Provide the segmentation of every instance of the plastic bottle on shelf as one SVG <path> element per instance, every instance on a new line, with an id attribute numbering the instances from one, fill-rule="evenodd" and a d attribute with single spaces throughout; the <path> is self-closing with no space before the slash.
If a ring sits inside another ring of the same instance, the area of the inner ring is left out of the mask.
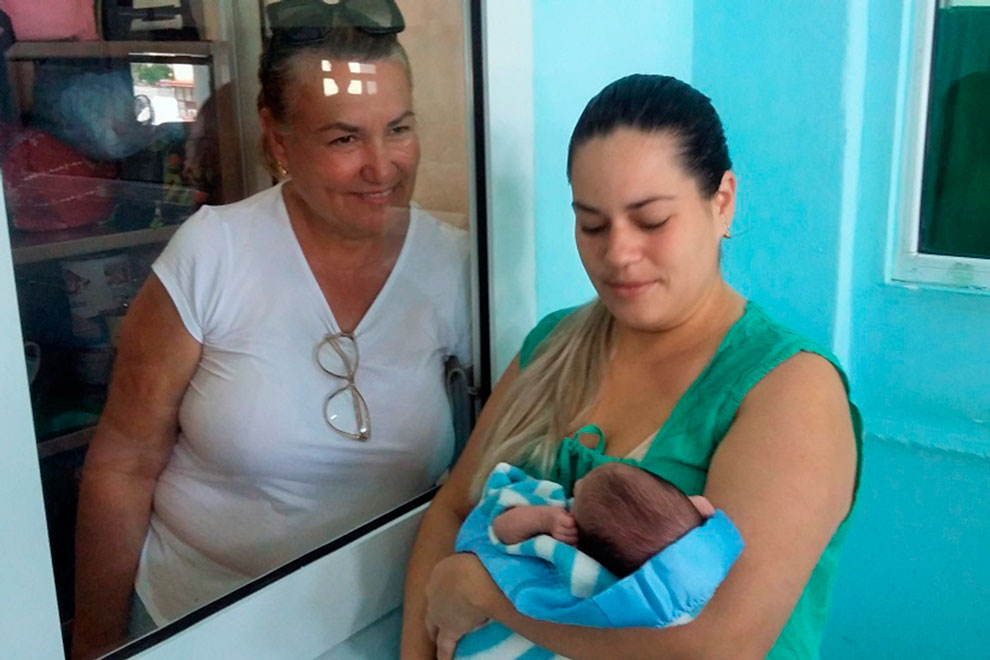
<path id="1" fill-rule="evenodd" d="M 149 228 L 155 229 L 160 228 L 165 226 L 165 222 L 162 211 L 161 206 L 161 202 L 156 202 L 155 207 L 154 214 L 149 224 Z"/>

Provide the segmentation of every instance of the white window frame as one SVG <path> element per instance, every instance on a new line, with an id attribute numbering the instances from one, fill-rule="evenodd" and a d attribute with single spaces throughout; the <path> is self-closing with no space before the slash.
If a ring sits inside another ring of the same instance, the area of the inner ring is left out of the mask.
<path id="1" fill-rule="evenodd" d="M 404 572 L 413 538 L 426 506 L 422 505 L 318 558 L 275 576 L 266 586 L 246 584 L 244 595 L 232 594 L 171 624 L 111 653 L 109 658 L 137 658 L 141 660 L 209 660 L 228 657 L 274 660 L 385 658 L 397 640 L 396 607 L 401 603 Z M 0 658 L 64 659 L 26 370 L 11 252 L 0 248 L 0 365 L 6 378 L 0 379 L 0 422 L 4 427 L 4 460 L 0 462 L 0 529 L 5 559 L 0 565 L 0 585 L 10 588 L 0 596 Z M 535 303 L 531 254 L 526 262 L 529 279 L 518 273 L 519 258 L 507 258 L 529 239 L 513 239 L 503 223 L 493 230 L 488 222 L 487 269 L 481 283 L 499 282 L 492 313 L 484 319 L 492 355 L 506 356 L 533 322 Z M 531 1 L 494 2 L 463 0 L 465 18 L 474 12 L 483 23 L 482 82 L 486 82 L 485 137 L 504 126 L 491 124 L 510 111 L 509 98 L 518 105 L 518 75 L 510 80 L 500 68 L 508 61 L 501 51 L 511 39 L 518 40 L 521 28 L 531 33 Z M 519 161 L 499 146 L 489 144 L 485 181 L 491 199 L 507 199 L 507 191 L 518 197 Z M 495 223 L 519 217 L 518 209 L 504 205 L 489 212 Z M 531 47 L 515 47 L 515 69 L 531 67 Z M 0 246 L 9 245 L 4 195 L 0 194 Z M 475 305 L 475 365 L 481 364 L 481 318 Z M 524 219 L 511 227 L 531 232 L 532 208 L 527 205 Z M 524 130 L 532 130 L 531 114 L 511 118 Z M 474 72 L 472 57 L 467 57 L 467 89 L 471 91 Z M 478 245 L 472 245 L 473 273 L 483 259 Z M 467 98 L 467 116 L 475 117 L 474 95 Z M 474 233 L 480 231 L 475 208 L 469 216 Z M 472 152 L 476 137 L 472 123 L 468 131 Z M 472 159 L 471 186 L 476 185 L 474 168 L 480 165 Z M 475 301 L 479 298 L 479 282 L 473 281 Z M 473 34 L 474 25 L 465 25 L 466 37 Z M 514 324 L 501 327 L 510 316 Z M 493 317 L 502 319 L 497 329 Z"/>
<path id="2" fill-rule="evenodd" d="M 946 289 L 962 292 L 990 295 L 990 260 L 957 256 L 925 254 L 920 252 L 920 215 L 924 154 L 929 116 L 929 100 L 935 33 L 936 8 L 975 3 L 963 2 L 919 0 L 905 3 L 902 18 L 901 50 L 897 98 L 905 100 L 897 115 L 901 119 L 895 122 L 895 143 L 891 181 L 892 203 L 886 279 L 889 284 Z"/>

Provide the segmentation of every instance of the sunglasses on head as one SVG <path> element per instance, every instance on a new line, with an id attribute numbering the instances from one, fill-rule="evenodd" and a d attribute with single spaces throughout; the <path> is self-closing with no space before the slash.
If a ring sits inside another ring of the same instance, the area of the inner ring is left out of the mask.
<path id="1" fill-rule="evenodd" d="M 352 27 L 371 34 L 394 34 L 402 31 L 405 26 L 403 17 L 394 0 L 343 0 L 330 4 L 322 0 L 281 0 L 266 6 L 268 23 L 273 35 L 293 44 L 316 42 L 324 39 L 333 28 Z"/>

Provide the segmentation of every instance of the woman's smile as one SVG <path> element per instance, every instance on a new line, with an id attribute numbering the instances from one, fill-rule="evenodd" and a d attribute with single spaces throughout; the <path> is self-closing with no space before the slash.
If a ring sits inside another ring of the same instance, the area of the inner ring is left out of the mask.
<path id="1" fill-rule="evenodd" d="M 384 206 L 389 204 L 394 187 L 380 191 L 366 192 L 357 192 L 353 193 L 358 199 L 366 203 L 377 206 Z"/>
<path id="2" fill-rule="evenodd" d="M 657 282 L 653 280 L 631 281 L 619 280 L 621 281 L 607 281 L 606 286 L 610 289 L 620 298 L 628 299 L 637 297 L 646 292 Z"/>

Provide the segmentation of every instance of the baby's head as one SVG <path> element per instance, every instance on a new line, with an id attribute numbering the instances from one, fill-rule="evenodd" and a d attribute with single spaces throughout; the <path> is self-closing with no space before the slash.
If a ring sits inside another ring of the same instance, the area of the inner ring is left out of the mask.
<path id="1" fill-rule="evenodd" d="M 572 514 L 578 528 L 578 547 L 620 578 L 632 573 L 650 558 L 704 522 L 704 517 L 694 502 L 673 484 L 643 469 L 619 462 L 609 462 L 592 470 L 575 484 Z"/>

